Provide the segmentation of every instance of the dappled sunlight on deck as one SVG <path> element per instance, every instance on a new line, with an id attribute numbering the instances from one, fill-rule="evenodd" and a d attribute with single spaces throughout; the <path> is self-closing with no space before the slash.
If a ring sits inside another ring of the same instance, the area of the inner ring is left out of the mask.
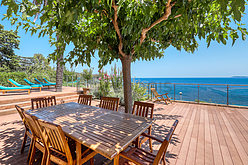
<path id="1" fill-rule="evenodd" d="M 215 106 L 180 103 L 173 103 L 168 105 L 157 103 L 156 102 L 153 116 L 156 121 L 152 126 L 152 135 L 163 140 L 167 134 L 171 126 L 176 119 L 180 121 L 172 138 L 171 143 L 166 154 L 166 160 L 168 164 L 175 164 L 179 165 L 184 164 L 248 164 L 248 109 L 241 109 L 225 107 Z M 28 147 L 25 147 L 24 154 L 20 155 L 20 149 L 24 131 L 23 125 L 18 114 L 10 114 L 12 115 L 0 116 L 0 164 L 26 164 L 26 162 Z M 106 130 L 112 126 L 111 124 L 128 124 L 126 123 L 119 123 L 115 120 L 111 120 L 111 117 L 107 117 L 103 115 L 96 118 L 94 118 L 94 112 L 98 114 L 97 109 L 86 110 L 90 114 L 86 116 L 79 113 L 68 112 L 68 116 L 66 118 L 71 118 L 75 115 L 79 119 L 71 122 L 79 122 L 83 123 L 84 118 L 93 118 L 97 122 L 101 123 L 102 120 L 109 120 L 109 123 L 102 126 L 106 129 L 99 129 L 93 122 L 77 128 L 80 125 L 74 125 L 73 128 L 67 127 L 66 129 L 73 131 L 71 132 L 80 131 L 85 132 L 89 131 L 101 136 L 105 135 L 106 138 L 110 140 L 110 142 L 114 144 L 115 150 L 119 150 L 121 147 L 116 140 L 129 130 L 119 130 L 114 133 L 111 140 L 106 134 Z M 98 154 L 95 158 L 95 164 L 99 165 L 109 161 Z M 68 125 L 65 118 L 60 117 L 56 119 L 56 123 Z M 154 141 L 153 144 L 154 153 L 156 153 L 160 147 L 160 143 Z M 149 151 L 148 141 L 141 146 Z M 93 148 L 97 148 L 103 144 L 100 142 L 94 144 Z M 85 144 L 88 140 L 92 140 L 89 138 L 84 138 Z M 92 104 L 94 105 L 99 104 L 93 100 Z M 123 113 L 123 106 L 118 110 Z M 134 122 L 130 117 L 128 122 Z M 36 159 L 38 160 L 40 158 L 38 154 Z"/>

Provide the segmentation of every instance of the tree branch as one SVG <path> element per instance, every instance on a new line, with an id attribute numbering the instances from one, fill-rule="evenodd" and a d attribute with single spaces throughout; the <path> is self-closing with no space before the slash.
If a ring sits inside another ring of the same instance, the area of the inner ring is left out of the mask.
<path id="1" fill-rule="evenodd" d="M 146 33 L 152 28 L 156 25 L 163 21 L 167 20 L 168 18 L 171 14 L 171 8 L 175 5 L 176 1 L 171 3 L 171 0 L 168 0 L 167 5 L 166 3 L 166 8 L 163 16 L 161 17 L 150 25 L 149 27 L 142 30 L 140 41 L 140 45 L 142 44 L 146 37 Z"/>
<path id="2" fill-rule="evenodd" d="M 182 16 L 180 13 L 179 15 L 177 15 L 173 18 L 177 18 Z"/>
<path id="3" fill-rule="evenodd" d="M 118 6 L 116 5 L 114 0 L 112 2 L 112 7 L 114 10 L 114 18 L 115 19 L 111 18 L 113 24 L 118 36 L 119 40 L 119 47 L 118 45 L 119 52 L 124 59 L 127 55 L 123 52 L 122 48 L 123 49 L 122 37 L 120 31 L 119 27 L 118 26 L 117 17 L 118 19 L 117 12 Z"/>

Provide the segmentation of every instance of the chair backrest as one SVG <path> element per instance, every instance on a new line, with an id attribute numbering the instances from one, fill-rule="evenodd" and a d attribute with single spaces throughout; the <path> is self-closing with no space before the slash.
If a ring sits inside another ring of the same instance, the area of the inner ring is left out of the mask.
<path id="1" fill-rule="evenodd" d="M 135 101 L 133 107 L 132 114 L 135 115 L 145 117 L 147 117 L 150 116 L 148 117 L 153 118 L 154 104 L 152 103 L 141 102 L 139 101 Z"/>
<path id="2" fill-rule="evenodd" d="M 62 155 L 65 155 L 69 164 L 73 164 L 73 160 L 71 152 L 67 141 L 64 133 L 61 127 L 61 126 L 48 122 L 41 120 L 37 120 L 37 124 L 42 132 L 43 139 L 45 139 L 46 146 L 50 146 L 46 149 L 48 149 L 48 151 L 54 151 Z"/>
<path id="3" fill-rule="evenodd" d="M 159 95 L 155 88 L 151 88 L 151 92 L 156 96 L 158 96 Z"/>
<path id="4" fill-rule="evenodd" d="M 43 84 L 44 83 L 39 80 L 40 79 L 35 78 L 35 81 L 39 83 L 39 84 Z"/>
<path id="5" fill-rule="evenodd" d="M 24 80 L 27 84 L 32 85 L 33 85 L 35 84 L 31 82 L 25 78 L 24 79 Z"/>
<path id="6" fill-rule="evenodd" d="M 119 101 L 120 99 L 119 98 L 109 97 L 101 97 L 101 99 L 99 107 L 102 108 L 111 110 L 116 111 L 118 111 Z"/>
<path id="7" fill-rule="evenodd" d="M 24 115 L 23 112 L 24 114 L 24 109 L 17 105 L 15 105 L 15 107 L 20 116 L 23 121 L 24 121 Z"/>
<path id="8" fill-rule="evenodd" d="M 45 83 L 51 83 L 45 78 L 41 78 L 43 79 Z"/>
<path id="9" fill-rule="evenodd" d="M 40 139 L 42 139 L 43 142 L 43 138 L 42 138 L 40 130 L 35 121 L 36 117 L 32 116 L 29 114 L 25 112 L 23 113 L 24 115 L 24 119 L 25 121 L 28 126 L 28 127 L 32 133 L 32 135 Z"/>
<path id="10" fill-rule="evenodd" d="M 24 86 L 18 83 L 12 79 L 8 79 L 9 82 L 13 85 L 17 87 L 19 87 Z"/>
<path id="11" fill-rule="evenodd" d="M 51 96 L 49 97 L 32 98 L 31 101 L 31 105 L 32 107 L 30 108 L 34 109 L 47 107 L 56 105 L 56 97 L 54 96 Z"/>
<path id="12" fill-rule="evenodd" d="M 81 104 L 87 105 L 91 106 L 92 96 L 93 95 L 86 95 L 83 94 L 79 95 L 78 99 L 78 103 Z"/>
<path id="13" fill-rule="evenodd" d="M 168 146 L 171 140 L 173 134 L 177 126 L 178 122 L 178 120 L 176 120 L 170 129 L 170 130 L 165 139 L 160 147 L 160 148 L 153 163 L 153 165 L 158 165 L 163 157 L 164 156 L 165 156 Z"/>
<path id="14" fill-rule="evenodd" d="M 17 105 L 15 105 L 16 109 L 20 116 L 26 129 L 30 129 L 29 126 L 25 120 L 24 111 L 25 113 L 24 109 Z"/>

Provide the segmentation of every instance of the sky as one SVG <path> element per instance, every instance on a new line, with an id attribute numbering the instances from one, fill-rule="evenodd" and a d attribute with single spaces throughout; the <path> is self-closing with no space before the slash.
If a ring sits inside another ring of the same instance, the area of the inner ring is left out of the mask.
<path id="1" fill-rule="evenodd" d="M 244 42 L 241 38 L 236 41 L 233 47 L 230 39 L 225 46 L 216 42 L 212 42 L 208 48 L 205 40 L 199 41 L 199 47 L 193 54 L 182 51 L 177 51 L 174 47 L 170 47 L 165 50 L 164 57 L 160 59 L 156 59 L 152 61 L 137 61 L 132 63 L 131 70 L 131 74 L 133 78 L 175 78 L 198 77 L 220 77 L 243 76 L 248 76 L 248 35 L 247 38 Z M 39 38 L 35 33 L 32 37 L 30 32 L 25 33 L 25 31 L 19 28 L 18 34 L 20 37 L 20 43 L 19 50 L 15 50 L 15 53 L 20 56 L 32 57 L 36 53 L 40 53 L 47 57 L 55 48 L 50 46 L 48 37 Z M 12 26 L 8 20 L 2 20 L 4 12 L 6 14 L 6 8 L 0 5 L 0 24 L 4 25 L 5 30 L 14 30 L 16 26 Z M 98 69 L 98 62 L 99 58 L 97 56 L 92 59 L 91 67 L 95 69 L 93 73 L 97 73 Z M 87 66 L 79 66 L 71 68 L 69 64 L 65 66 L 70 70 L 74 70 L 81 73 L 83 69 L 87 69 Z M 105 66 L 103 70 L 110 70 L 116 64 L 120 69 L 121 67 L 120 60 L 117 60 L 110 65 Z M 248 15 L 245 14 L 242 22 L 248 22 Z M 65 55 L 74 47 L 68 46 L 66 50 Z M 52 66 L 56 66 L 55 64 L 51 64 Z M 248 26 L 246 26 L 247 30 Z"/>

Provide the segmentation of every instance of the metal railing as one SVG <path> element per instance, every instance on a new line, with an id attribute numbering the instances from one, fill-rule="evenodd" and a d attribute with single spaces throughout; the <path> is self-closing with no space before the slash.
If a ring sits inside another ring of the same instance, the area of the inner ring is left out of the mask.
<path id="1" fill-rule="evenodd" d="M 145 88 L 146 86 L 147 90 L 147 95 L 148 99 L 155 97 L 154 96 L 152 92 L 151 94 L 151 88 L 155 88 L 159 94 L 168 93 L 169 96 L 172 100 L 177 101 L 187 101 L 196 103 L 201 104 L 199 103 L 204 103 L 209 104 L 207 103 L 216 104 L 227 105 L 227 106 L 231 105 L 246 106 L 248 107 L 248 85 L 234 84 L 205 84 L 183 83 L 142 83 Z"/>

